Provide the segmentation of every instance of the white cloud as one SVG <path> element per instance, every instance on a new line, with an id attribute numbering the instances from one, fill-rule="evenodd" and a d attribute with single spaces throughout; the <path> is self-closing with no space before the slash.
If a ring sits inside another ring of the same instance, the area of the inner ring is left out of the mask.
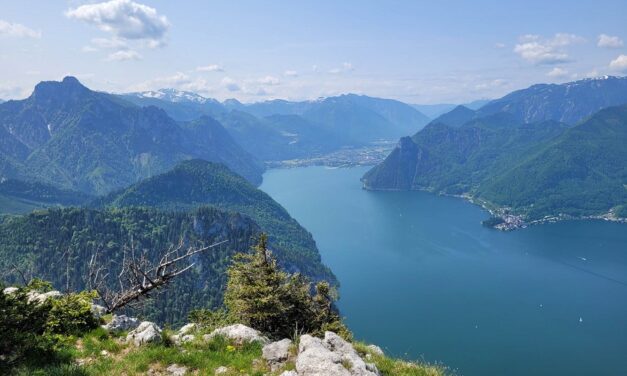
<path id="1" fill-rule="evenodd" d="M 298 76 L 298 72 L 294 70 L 286 70 L 284 73 L 285 76 L 290 77 L 296 77 Z"/>
<path id="2" fill-rule="evenodd" d="M 110 49 L 127 49 L 128 47 L 126 42 L 118 38 L 110 38 L 112 39 L 104 38 L 95 38 L 91 40 L 91 45 L 95 46 L 99 48 Z"/>
<path id="3" fill-rule="evenodd" d="M 352 63 L 346 62 L 344 62 L 341 67 L 331 69 L 330 71 L 329 69 L 329 73 L 334 74 L 338 74 L 353 71 L 354 69 Z"/>
<path id="4" fill-rule="evenodd" d="M 271 86 L 278 85 L 280 84 L 280 80 L 277 77 L 271 76 L 268 75 L 257 80 L 258 83 Z"/>
<path id="5" fill-rule="evenodd" d="M 507 46 L 503 43 L 496 43 L 495 46 L 495 48 L 501 49 L 506 47 Z"/>
<path id="6" fill-rule="evenodd" d="M 623 72 L 627 72 L 627 55 L 621 54 L 615 59 L 611 61 L 609 65 L 612 69 Z"/>
<path id="7" fill-rule="evenodd" d="M 41 38 L 41 32 L 29 28 L 21 24 L 15 23 L 11 23 L 0 19 L 0 37 L 7 37 L 30 38 Z"/>
<path id="8" fill-rule="evenodd" d="M 101 30 L 121 39 L 145 41 L 148 47 L 152 48 L 164 45 L 165 41 L 165 35 L 170 25 L 166 17 L 157 13 L 156 9 L 130 0 L 110 0 L 110 1 L 92 4 L 86 4 L 73 9 L 70 9 L 65 13 L 68 18 L 79 20 L 95 26 Z"/>
<path id="9" fill-rule="evenodd" d="M 196 71 L 203 72 L 224 72 L 224 70 L 220 65 L 214 64 L 209 64 L 211 65 L 204 66 L 200 66 L 196 68 Z"/>
<path id="10" fill-rule="evenodd" d="M 597 45 L 598 47 L 607 48 L 619 48 L 623 46 L 624 44 L 622 40 L 617 36 L 611 36 L 604 34 L 600 34 L 598 37 Z"/>
<path id="11" fill-rule="evenodd" d="M 132 50 L 120 50 L 115 52 L 108 55 L 107 60 L 110 61 L 120 61 L 137 60 L 141 60 L 142 56 L 137 52 Z"/>
<path id="12" fill-rule="evenodd" d="M 546 75 L 549 77 L 556 78 L 560 78 L 564 77 L 568 75 L 568 71 L 562 68 L 558 67 L 554 67 L 553 69 L 549 71 Z"/>
<path id="13" fill-rule="evenodd" d="M 546 39 L 538 35 L 534 35 L 530 34 L 519 37 L 519 43 L 514 46 L 514 51 L 524 59 L 535 64 L 554 64 L 567 62 L 571 60 L 565 48 L 573 44 L 582 43 L 584 39 L 573 34 L 559 33 L 551 38 Z"/>
<path id="14" fill-rule="evenodd" d="M 229 91 L 234 92 L 239 91 L 242 89 L 241 88 L 234 80 L 229 77 L 224 77 L 221 82 L 221 85 Z"/>

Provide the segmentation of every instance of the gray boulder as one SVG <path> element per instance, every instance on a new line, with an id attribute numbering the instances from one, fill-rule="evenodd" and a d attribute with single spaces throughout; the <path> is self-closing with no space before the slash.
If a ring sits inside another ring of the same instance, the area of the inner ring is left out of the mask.
<path id="1" fill-rule="evenodd" d="M 137 347 L 143 344 L 152 343 L 158 343 L 162 341 L 161 334 L 161 330 L 156 324 L 152 322 L 144 321 L 135 329 L 128 333 L 126 340 L 128 342 L 133 342 Z"/>
<path id="2" fill-rule="evenodd" d="M 187 372 L 187 368 L 183 366 L 180 366 L 176 364 L 172 364 L 166 368 L 166 370 L 170 376 L 184 376 Z"/>
<path id="3" fill-rule="evenodd" d="M 140 324 L 139 320 L 135 318 L 124 315 L 114 315 L 111 321 L 107 324 L 102 326 L 105 330 L 112 332 L 116 332 L 132 330 L 136 329 Z"/>
<path id="4" fill-rule="evenodd" d="M 196 324 L 192 323 L 187 324 L 180 328 L 177 334 L 171 336 L 170 339 L 177 345 L 187 342 L 193 341 L 196 337 L 192 334 L 189 334 L 196 330 Z"/>
<path id="5" fill-rule="evenodd" d="M 216 336 L 223 336 L 231 340 L 237 344 L 242 344 L 248 342 L 252 342 L 256 341 L 265 344 L 269 342 L 268 338 L 262 336 L 260 332 L 256 330 L 241 324 L 236 324 L 225 327 L 216 329 L 211 333 L 203 336 L 203 340 L 207 341 L 210 340 Z"/>
<path id="6" fill-rule="evenodd" d="M 296 361 L 296 368 L 298 376 L 378 376 L 379 372 L 374 364 L 366 363 L 359 355 L 352 345 L 333 332 L 326 332 L 323 340 L 307 335 L 303 335 L 300 340 L 299 347 L 299 352 Z"/>
<path id="7" fill-rule="evenodd" d="M 285 339 L 278 341 L 267 344 L 262 348 L 262 357 L 266 360 L 272 371 L 274 371 L 281 368 L 288 359 L 290 354 L 289 353 L 290 348 L 292 344 L 292 341 L 288 339 Z"/>
<path id="8" fill-rule="evenodd" d="M 333 352 L 326 347 L 322 340 L 308 335 L 304 335 L 300 337 L 299 352 L 296 362 L 296 370 L 299 376 L 351 376 L 351 372 L 343 365 L 341 356 Z"/>
<path id="9" fill-rule="evenodd" d="M 377 376 L 379 373 L 374 364 L 366 364 L 351 344 L 333 332 L 326 331 L 324 341 L 328 349 L 341 357 L 342 363 L 345 365 L 350 365 L 350 371 L 352 375 L 365 376 Z"/>
<path id="10" fill-rule="evenodd" d="M 63 294 L 58 291 L 55 290 L 44 293 L 40 293 L 35 291 L 31 291 L 27 293 L 27 298 L 29 302 L 38 302 L 36 303 L 41 304 L 43 303 L 47 300 L 51 298 L 56 298 L 62 296 L 62 295 Z"/>
<path id="11" fill-rule="evenodd" d="M 8 287 L 4 289 L 3 292 L 6 295 L 12 295 L 18 291 L 19 289 L 16 287 Z"/>
<path id="12" fill-rule="evenodd" d="M 285 371 L 280 374 L 280 376 L 298 376 L 298 373 L 295 371 L 291 370 L 289 371 Z"/>

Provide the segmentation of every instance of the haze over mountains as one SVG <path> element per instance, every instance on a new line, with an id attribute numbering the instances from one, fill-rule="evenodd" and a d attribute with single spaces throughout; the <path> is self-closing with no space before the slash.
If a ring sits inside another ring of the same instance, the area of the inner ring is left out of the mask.
<path id="1" fill-rule="evenodd" d="M 456 195 L 463 194 L 484 203 L 488 207 L 522 215 L 529 220 L 562 215 L 578 217 L 610 213 L 614 216 L 625 216 L 624 209 L 627 202 L 627 107 L 627 78 L 605 77 L 557 85 L 535 85 L 527 89 L 517 91 L 489 103 L 475 111 L 460 106 L 436 119 L 412 137 L 404 137 L 384 162 L 370 170 L 362 179 L 367 189 L 424 190 Z"/>
<path id="2" fill-rule="evenodd" d="M 164 89 L 158 91 L 124 94 L 122 98 L 142 106 L 153 105 L 162 108 L 174 119 L 183 121 L 206 115 L 216 117 L 230 133 L 233 138 L 249 152 L 254 154 L 263 160 L 283 160 L 328 152 L 343 147 L 363 146 L 376 141 L 395 139 L 405 134 L 420 130 L 430 119 L 410 106 L 399 101 L 349 94 L 312 101 L 293 102 L 284 100 L 274 100 L 249 104 L 243 104 L 235 100 L 228 100 L 223 103 L 198 96 L 192 93 Z"/>
<path id="3" fill-rule="evenodd" d="M 70 76 L 59 82 L 41 82 L 28 99 L 0 104 L 0 176 L 15 186 L 30 186 L 25 195 L 0 185 L 0 199 L 6 211 L 21 212 L 37 207 L 77 203 L 81 200 L 66 201 L 68 196 L 87 197 L 109 193 L 170 169 L 183 160 L 196 158 L 222 163 L 254 184 L 260 184 L 264 161 L 277 161 L 323 155 L 347 147 L 366 146 L 382 140 L 392 140 L 407 134 L 415 134 L 411 139 L 403 138 L 387 160 L 364 177 L 365 186 L 371 189 L 427 189 L 439 192 L 472 195 L 496 206 L 511 206 L 495 183 L 506 179 L 506 171 L 523 168 L 526 163 L 541 163 L 531 155 L 548 146 L 550 142 L 601 109 L 627 103 L 627 78 L 604 77 L 561 84 L 541 84 L 517 91 L 485 104 L 480 100 L 466 106 L 457 106 L 433 120 L 423 129 L 429 119 L 411 106 L 397 101 L 351 94 L 300 102 L 277 100 L 246 104 L 234 100 L 220 101 L 172 89 L 116 95 L 91 91 Z M 511 198 L 520 205 L 515 211 L 540 215 L 563 213 L 599 213 L 613 208 L 597 204 L 597 210 L 566 211 L 570 204 L 550 209 L 553 204 L 546 204 L 544 210 L 522 207 L 538 203 Z M 620 152 L 605 144 L 609 140 L 599 139 L 600 146 L 609 153 Z M 567 157 L 554 155 L 556 161 Z M 67 194 L 79 190 L 79 195 Z"/>

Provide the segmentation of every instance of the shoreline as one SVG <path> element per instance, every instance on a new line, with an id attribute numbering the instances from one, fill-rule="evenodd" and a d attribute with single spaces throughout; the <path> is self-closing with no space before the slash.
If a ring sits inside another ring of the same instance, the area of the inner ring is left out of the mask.
<path id="1" fill-rule="evenodd" d="M 369 191 L 393 192 L 412 191 L 426 192 L 440 196 L 460 198 L 472 204 L 480 207 L 489 213 L 491 217 L 482 222 L 482 225 L 504 232 L 528 228 L 526 227 L 572 220 L 600 220 L 627 224 L 627 218 L 615 217 L 611 210 L 602 214 L 583 216 L 574 216 L 562 214 L 546 216 L 544 218 L 532 220 L 526 220 L 524 215 L 505 213 L 509 208 L 496 205 L 487 201 L 476 198 L 468 194 L 455 195 L 438 192 L 426 188 L 405 190 L 392 188 L 376 189 L 369 187 L 362 181 L 362 189 Z M 485 224 L 491 219 L 497 219 L 501 221 L 494 224 Z"/>

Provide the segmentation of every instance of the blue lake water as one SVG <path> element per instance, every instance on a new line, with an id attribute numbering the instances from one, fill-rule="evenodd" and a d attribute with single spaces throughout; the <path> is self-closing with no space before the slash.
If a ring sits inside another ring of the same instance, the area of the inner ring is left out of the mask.
<path id="1" fill-rule="evenodd" d="M 597 221 L 574 221 L 538 226 L 507 233 L 482 227 L 480 222 L 489 216 L 480 208 L 462 200 L 419 192 L 371 192 L 362 190 L 359 179 L 368 168 L 327 169 L 322 166 L 267 171 L 261 188 L 281 204 L 314 236 L 324 260 L 341 282 L 339 307 L 357 338 L 380 345 L 391 355 L 443 363 L 463 375 L 627 375 L 627 225 Z"/>

